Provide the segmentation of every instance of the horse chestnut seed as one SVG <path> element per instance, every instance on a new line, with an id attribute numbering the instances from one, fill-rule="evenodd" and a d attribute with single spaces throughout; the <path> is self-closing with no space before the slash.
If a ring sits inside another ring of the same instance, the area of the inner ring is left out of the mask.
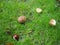
<path id="1" fill-rule="evenodd" d="M 39 13 L 43 12 L 42 11 L 42 9 L 40 8 L 36 8 L 36 12 Z"/>
<path id="2" fill-rule="evenodd" d="M 55 26 L 56 24 L 56 20 L 52 19 L 51 19 L 49 23 L 51 26 Z"/>
<path id="3" fill-rule="evenodd" d="M 22 16 L 18 17 L 18 22 L 21 23 L 25 23 L 26 19 L 26 17 L 25 16 Z"/>
<path id="4" fill-rule="evenodd" d="M 15 34 L 14 36 L 13 34 L 13 39 L 18 41 L 19 40 L 19 36 Z"/>

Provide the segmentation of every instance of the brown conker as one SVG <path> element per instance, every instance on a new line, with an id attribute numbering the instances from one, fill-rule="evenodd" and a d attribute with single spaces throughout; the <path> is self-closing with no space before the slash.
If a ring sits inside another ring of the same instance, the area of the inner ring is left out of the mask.
<path id="1" fill-rule="evenodd" d="M 21 23 L 25 23 L 26 19 L 26 16 L 21 16 L 19 17 L 18 18 L 18 22 Z"/>
<path id="2" fill-rule="evenodd" d="M 14 36 L 13 34 L 13 39 L 18 41 L 19 39 L 19 37 L 16 33 Z"/>

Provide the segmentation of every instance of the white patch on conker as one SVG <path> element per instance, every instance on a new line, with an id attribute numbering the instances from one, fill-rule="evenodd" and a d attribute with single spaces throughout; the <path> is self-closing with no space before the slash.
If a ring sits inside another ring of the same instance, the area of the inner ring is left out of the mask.
<path id="1" fill-rule="evenodd" d="M 16 36 L 17 35 L 13 36 L 13 39 L 16 40 L 15 38 Z"/>

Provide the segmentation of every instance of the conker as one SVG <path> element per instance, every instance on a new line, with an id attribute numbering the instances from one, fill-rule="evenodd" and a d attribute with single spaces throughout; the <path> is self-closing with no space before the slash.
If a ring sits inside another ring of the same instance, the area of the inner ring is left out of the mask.
<path id="1" fill-rule="evenodd" d="M 36 12 L 39 13 L 43 12 L 42 11 L 42 9 L 40 8 L 36 8 Z"/>
<path id="2" fill-rule="evenodd" d="M 21 16 L 19 17 L 18 18 L 18 22 L 21 23 L 25 23 L 26 19 L 26 16 Z"/>
<path id="3" fill-rule="evenodd" d="M 49 23 L 51 26 L 56 26 L 56 20 L 52 19 L 51 19 Z"/>
<path id="4" fill-rule="evenodd" d="M 19 37 L 16 33 L 14 36 L 13 34 L 13 39 L 18 41 L 19 39 Z"/>

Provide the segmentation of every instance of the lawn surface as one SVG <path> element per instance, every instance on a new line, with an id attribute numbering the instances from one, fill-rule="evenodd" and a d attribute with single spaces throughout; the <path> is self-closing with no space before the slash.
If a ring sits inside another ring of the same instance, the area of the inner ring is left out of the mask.
<path id="1" fill-rule="evenodd" d="M 3 45 L 7 43 L 14 43 L 14 45 L 60 45 L 60 7 L 56 7 L 56 0 L 0 0 L 0 45 Z M 25 24 L 22 24 L 18 23 L 17 18 L 18 20 L 19 15 L 20 17 L 21 15 L 25 15 L 27 18 L 27 20 Z M 57 21 L 57 25 L 55 26 L 50 26 L 49 23 L 50 19 L 55 19 Z M 12 37 L 14 34 L 18 34 L 19 36 L 19 41 L 14 40 Z M 39 15 L 36 11 L 36 8 L 41 8 L 43 10 L 41 14 L 40 12 Z M 6 30 L 10 30 L 12 34 L 10 35 L 6 34 Z"/>

